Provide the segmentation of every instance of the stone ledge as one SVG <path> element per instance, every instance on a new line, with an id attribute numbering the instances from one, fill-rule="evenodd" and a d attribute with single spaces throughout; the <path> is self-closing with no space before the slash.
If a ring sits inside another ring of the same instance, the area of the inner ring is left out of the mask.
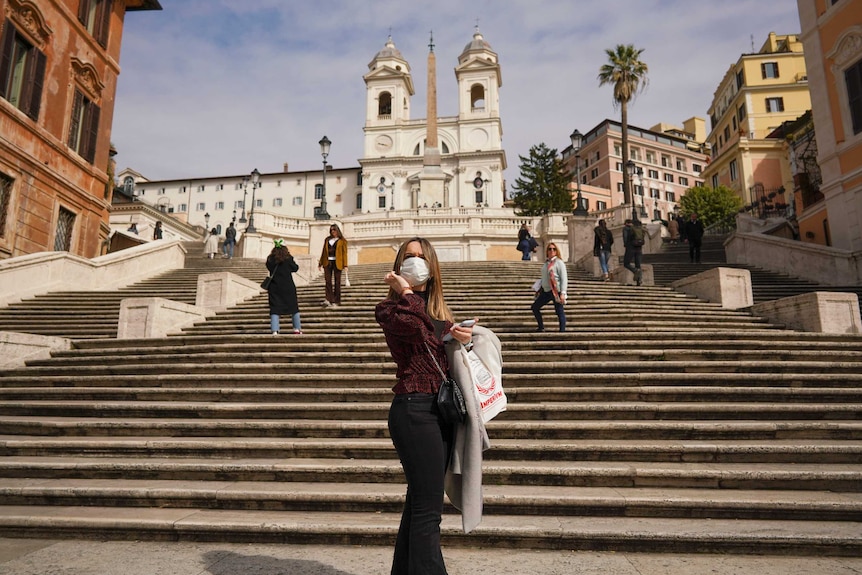
<path id="1" fill-rule="evenodd" d="M 117 339 L 134 339 L 163 337 L 172 332 L 177 331 L 198 321 L 205 319 L 210 310 L 203 308 L 163 298 L 127 298 L 122 300 L 118 324 Z"/>
<path id="2" fill-rule="evenodd" d="M 9 368 L 25 366 L 26 361 L 38 359 L 48 359 L 52 350 L 71 350 L 71 340 L 64 338 L 6 331 L 0 333 L 0 368 Z"/>
<path id="3" fill-rule="evenodd" d="M 751 310 L 754 314 L 767 318 L 772 322 L 785 324 L 792 329 L 809 332 L 845 334 L 862 334 L 862 324 L 858 296 L 852 293 L 817 291 L 779 299 L 754 305 Z"/>
<path id="4" fill-rule="evenodd" d="M 754 302 L 750 272 L 745 269 L 718 267 L 673 282 L 670 286 L 674 289 L 710 302 L 720 303 L 723 308 L 730 309 L 738 309 L 752 306 Z"/>

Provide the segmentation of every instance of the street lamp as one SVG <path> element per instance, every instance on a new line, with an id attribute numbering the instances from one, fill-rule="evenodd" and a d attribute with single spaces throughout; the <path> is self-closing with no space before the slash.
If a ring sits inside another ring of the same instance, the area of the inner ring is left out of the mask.
<path id="1" fill-rule="evenodd" d="M 580 164 L 580 154 L 583 142 L 583 136 L 576 128 L 570 136 L 572 146 L 576 159 L 576 173 L 577 187 L 576 206 L 573 211 L 573 215 L 580 216 L 587 216 L 588 212 L 584 204 L 581 191 Z"/>
<path id="2" fill-rule="evenodd" d="M 254 225 L 255 192 L 258 187 L 260 187 L 260 172 L 255 168 L 251 174 L 251 179 L 253 191 L 252 192 L 252 205 L 249 213 L 248 224 L 246 229 L 246 233 L 256 233 L 256 229 Z"/>
<path id="3" fill-rule="evenodd" d="M 638 166 L 636 172 L 638 180 L 638 184 L 640 188 L 641 204 L 641 209 L 640 213 L 641 217 L 647 218 L 647 213 L 645 207 L 645 197 L 643 183 L 643 171 L 642 167 Z"/>
<path id="4" fill-rule="evenodd" d="M 246 215 L 246 211 L 247 185 L 249 180 L 249 176 L 244 176 L 242 180 L 243 191 L 243 195 L 242 210 L 241 215 L 238 221 L 241 223 L 247 223 Z"/>
<path id="5" fill-rule="evenodd" d="M 236 224 L 236 210 L 234 209 L 232 213 L 232 223 Z"/>
<path id="6" fill-rule="evenodd" d="M 631 183 L 634 176 L 637 172 L 637 167 L 635 163 L 630 159 L 626 163 L 625 168 L 628 175 L 628 183 L 630 194 L 631 199 L 632 197 L 632 220 L 635 221 L 639 219 L 637 214 L 636 203 L 634 199 L 634 195 Z"/>
<path id="7" fill-rule="evenodd" d="M 321 155 L 323 159 L 322 190 L 321 201 L 319 209 L 315 211 L 315 219 L 320 220 L 329 220 L 330 216 L 327 210 L 326 201 L 326 176 L 327 158 L 330 151 L 331 142 L 325 135 L 319 142 Z"/>
<path id="8" fill-rule="evenodd" d="M 204 214 L 205 223 L 205 227 L 208 232 L 209 228 L 209 225 L 210 215 L 208 212 Z"/>

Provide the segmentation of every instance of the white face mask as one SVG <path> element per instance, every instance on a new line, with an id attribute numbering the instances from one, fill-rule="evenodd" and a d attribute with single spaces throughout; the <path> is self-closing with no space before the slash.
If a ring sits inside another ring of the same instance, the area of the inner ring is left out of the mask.
<path id="1" fill-rule="evenodd" d="M 421 285 L 428 281 L 430 276 L 430 272 L 426 261 L 419 257 L 412 257 L 403 261 L 401 267 L 399 274 L 408 282 L 411 287 Z"/>

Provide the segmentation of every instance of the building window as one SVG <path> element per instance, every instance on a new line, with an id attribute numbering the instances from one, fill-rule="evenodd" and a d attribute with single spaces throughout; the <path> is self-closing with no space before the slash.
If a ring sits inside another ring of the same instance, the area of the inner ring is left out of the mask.
<path id="1" fill-rule="evenodd" d="M 747 114 L 746 112 L 746 108 L 745 104 L 743 104 L 738 108 L 737 115 L 738 119 L 740 123 L 744 120 Z"/>
<path id="2" fill-rule="evenodd" d="M 731 138 L 730 137 L 730 126 L 726 125 L 723 131 L 724 136 L 724 140 L 729 142 Z"/>
<path id="3" fill-rule="evenodd" d="M 851 117 L 853 133 L 856 134 L 862 132 L 862 60 L 860 60 L 845 71 L 845 81 L 847 89 L 848 105 Z"/>
<path id="4" fill-rule="evenodd" d="M 702 172 L 702 166 L 699 164 L 692 164 L 692 170 L 694 173 L 698 173 Z"/>
<path id="5" fill-rule="evenodd" d="M 383 118 L 384 117 L 391 117 L 392 111 L 392 98 L 390 92 L 382 92 L 378 98 L 378 116 Z"/>
<path id="6" fill-rule="evenodd" d="M 361 172 L 357 172 L 356 179 L 356 184 L 357 186 L 361 186 L 363 182 L 362 175 L 362 173 Z"/>
<path id="7" fill-rule="evenodd" d="M 597 200 L 596 203 L 596 208 L 598 211 L 602 211 L 607 209 L 607 202 L 599 200 Z"/>
<path id="8" fill-rule="evenodd" d="M 631 149 L 630 147 L 631 156 L 631 160 L 635 161 L 639 161 L 641 160 L 640 155 L 641 155 L 640 150 L 641 149 L 637 148 L 632 147 Z"/>
<path id="9" fill-rule="evenodd" d="M 594 179 L 598 177 L 599 172 L 598 168 L 593 168 L 590 173 L 590 178 Z"/>
<path id="10" fill-rule="evenodd" d="M 620 192 L 624 192 L 623 188 L 623 184 L 622 182 L 618 182 L 617 185 L 617 191 Z"/>
<path id="11" fill-rule="evenodd" d="M 94 163 L 99 123 L 100 109 L 81 92 L 76 89 L 73 102 L 68 145 L 73 150 L 90 163 Z"/>
<path id="12" fill-rule="evenodd" d="M 664 167 L 668 167 L 672 166 L 670 157 L 666 155 L 662 155 L 661 160 L 661 165 Z"/>
<path id="13" fill-rule="evenodd" d="M 223 191 L 224 187 L 224 185 L 222 184 L 216 184 L 215 186 L 215 190 L 218 191 Z"/>
<path id="14" fill-rule="evenodd" d="M 79 20 L 91 34 L 103 47 L 107 47 L 107 43 L 110 21 L 112 0 L 80 0 L 78 15 Z"/>
<path id="15" fill-rule="evenodd" d="M 205 185 L 198 185 L 197 190 L 199 192 L 204 192 L 205 190 Z"/>
<path id="16" fill-rule="evenodd" d="M 7 18 L 2 37 L 2 52 L 0 52 L 0 97 L 4 98 L 34 121 L 38 121 L 46 66 L 46 56 L 25 40 L 9 22 Z"/>
<path id="17" fill-rule="evenodd" d="M 650 164 L 655 164 L 656 162 L 656 158 L 655 153 L 651 151 L 647 151 L 646 154 L 646 162 Z"/>
<path id="18" fill-rule="evenodd" d="M 678 180 L 679 185 L 688 186 L 689 182 L 687 177 L 681 176 L 680 176 Z"/>
<path id="19" fill-rule="evenodd" d="M 215 206 L 215 210 L 224 210 L 224 202 L 222 201 L 218 201 L 220 202 L 216 202 Z"/>
<path id="20" fill-rule="evenodd" d="M 621 156 L 621 144 L 615 143 L 614 146 L 614 155 L 617 156 Z"/>
<path id="21" fill-rule="evenodd" d="M 714 174 L 711 179 L 712 183 L 712 188 L 718 188 L 719 184 L 718 174 Z"/>
<path id="22" fill-rule="evenodd" d="M 184 213 L 187 212 L 187 204 L 183 203 L 181 203 L 178 208 L 178 212 Z"/>
<path id="23" fill-rule="evenodd" d="M 744 69 L 740 69 L 736 74 L 736 85 L 737 89 L 741 89 L 743 86 L 745 82 L 744 75 Z"/>
<path id="24" fill-rule="evenodd" d="M 282 207 L 282 203 L 283 204 L 282 198 L 274 198 L 273 201 L 273 207 Z"/>
<path id="25" fill-rule="evenodd" d="M 623 169 L 622 164 L 621 162 L 617 162 L 616 165 L 616 169 L 618 172 L 622 172 Z"/>
<path id="26" fill-rule="evenodd" d="M 679 159 L 677 159 L 676 164 L 676 169 L 680 171 L 686 171 L 686 165 L 685 160 Z"/>
<path id="27" fill-rule="evenodd" d="M 761 63 L 761 67 L 762 75 L 763 79 L 772 78 L 779 78 L 778 62 L 765 62 Z"/>
<path id="28" fill-rule="evenodd" d="M 668 182 L 673 183 L 674 179 L 674 178 L 673 174 L 667 173 L 665 174 L 664 175 L 664 181 Z"/>
<path id="29" fill-rule="evenodd" d="M 669 202 L 675 202 L 675 193 L 670 191 L 666 191 L 668 192 L 665 192 L 665 200 Z"/>
<path id="30" fill-rule="evenodd" d="M 71 246 L 72 233 L 75 221 L 75 214 L 67 209 L 61 207 L 59 210 L 54 245 L 54 251 L 69 251 Z"/>
<path id="31" fill-rule="evenodd" d="M 648 177 L 652 179 L 658 179 L 659 177 L 659 172 L 656 170 L 652 169 L 648 169 Z"/>
<path id="32" fill-rule="evenodd" d="M 783 112 L 784 108 L 783 97 L 773 97 L 771 98 L 766 98 L 766 106 L 767 112 Z"/>
<path id="33" fill-rule="evenodd" d="M 294 196 L 292 200 L 292 205 L 295 206 L 301 206 L 302 204 L 302 197 L 300 196 Z"/>
<path id="34" fill-rule="evenodd" d="M 655 199 L 659 199 L 660 197 L 660 190 L 657 188 L 650 188 L 650 197 Z"/>
<path id="35" fill-rule="evenodd" d="M 258 199 L 255 200 L 254 205 L 255 208 L 262 208 L 263 206 L 263 199 L 258 198 Z"/>
<path id="36" fill-rule="evenodd" d="M 314 200 L 318 200 L 322 199 L 323 195 L 323 185 L 321 184 L 315 184 L 314 189 Z"/>
<path id="37" fill-rule="evenodd" d="M 600 151 L 596 151 L 595 154 L 594 161 L 596 161 L 600 160 L 601 156 Z"/>
<path id="38" fill-rule="evenodd" d="M 157 195 L 164 195 L 165 193 L 165 188 L 159 188 L 157 192 Z"/>
<path id="39" fill-rule="evenodd" d="M 738 169 L 737 162 L 734 158 L 729 164 L 730 176 L 731 181 L 736 181 L 738 178 Z"/>
<path id="40" fill-rule="evenodd" d="M 386 199 L 385 195 L 383 196 L 378 196 L 378 208 L 385 208 L 386 206 Z"/>
<path id="41" fill-rule="evenodd" d="M 196 211 L 206 211 L 206 204 L 202 202 L 196 204 Z"/>
<path id="42" fill-rule="evenodd" d="M 483 191 L 481 190 L 475 190 L 475 203 L 480 206 L 483 202 Z"/>

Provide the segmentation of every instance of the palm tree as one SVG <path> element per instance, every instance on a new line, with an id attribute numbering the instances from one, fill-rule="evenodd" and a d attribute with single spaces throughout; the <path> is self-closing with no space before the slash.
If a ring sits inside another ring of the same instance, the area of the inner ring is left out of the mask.
<path id="1" fill-rule="evenodd" d="M 620 106 L 621 112 L 622 136 L 622 155 L 624 203 L 631 202 L 634 209 L 634 201 L 629 174 L 626 168 L 629 156 L 628 139 L 627 106 L 637 94 L 645 89 L 648 83 L 647 73 L 649 67 L 639 59 L 643 49 L 636 49 L 632 44 L 625 45 L 619 44 L 614 50 L 606 49 L 609 62 L 601 66 L 598 78 L 600 87 L 610 83 L 613 87 L 614 107 Z"/>

